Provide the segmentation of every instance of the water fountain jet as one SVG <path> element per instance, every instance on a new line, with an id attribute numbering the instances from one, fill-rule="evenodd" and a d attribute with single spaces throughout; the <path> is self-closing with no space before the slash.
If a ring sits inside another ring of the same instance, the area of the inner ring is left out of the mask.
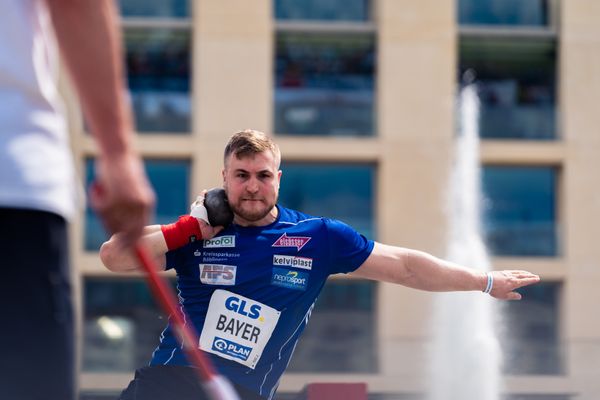
<path id="1" fill-rule="evenodd" d="M 436 294 L 434 302 L 433 333 L 430 380 L 427 399 L 432 400 L 499 400 L 501 387 L 501 360 L 499 344 L 494 327 L 498 310 L 492 298 L 480 292 Z M 449 238 L 446 258 L 459 264 L 486 271 L 492 268 L 481 234 L 481 201 L 478 122 L 479 116 L 479 104 L 475 84 L 469 84 L 460 91 L 460 129 L 456 141 L 456 155 L 450 183 L 449 210 Z"/>

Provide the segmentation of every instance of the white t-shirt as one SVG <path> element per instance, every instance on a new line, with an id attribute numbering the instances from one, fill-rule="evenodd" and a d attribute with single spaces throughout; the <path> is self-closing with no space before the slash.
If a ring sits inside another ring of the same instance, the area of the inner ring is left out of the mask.
<path id="1" fill-rule="evenodd" d="M 76 209 L 76 181 L 62 104 L 57 88 L 58 70 L 58 54 L 50 17 L 43 0 L 2 0 L 2 11 L 0 15 L 0 207 L 35 209 L 56 213 L 68 219 L 73 215 Z"/>

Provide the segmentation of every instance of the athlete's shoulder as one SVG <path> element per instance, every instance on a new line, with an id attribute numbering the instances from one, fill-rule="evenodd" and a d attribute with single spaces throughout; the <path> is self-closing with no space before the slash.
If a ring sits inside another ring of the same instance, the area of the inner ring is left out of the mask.
<path id="1" fill-rule="evenodd" d="M 317 221 L 322 221 L 326 218 L 311 215 L 295 210 L 291 209 L 278 205 L 279 213 L 279 222 L 283 224 L 294 224 Z"/>
<path id="2" fill-rule="evenodd" d="M 339 220 L 322 216 L 315 216 L 291 209 L 278 205 L 280 214 L 279 219 L 280 224 L 285 225 L 310 225 L 313 227 L 325 228 L 329 230 L 353 230 L 353 228 Z"/>

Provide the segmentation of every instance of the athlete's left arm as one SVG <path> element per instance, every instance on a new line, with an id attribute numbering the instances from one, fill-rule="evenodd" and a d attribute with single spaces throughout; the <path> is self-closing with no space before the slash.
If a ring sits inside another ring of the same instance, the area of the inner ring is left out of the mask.
<path id="1" fill-rule="evenodd" d="M 362 265 L 351 274 L 354 276 L 369 279 L 394 283 L 421 290 L 440 292 L 447 291 L 481 291 L 485 290 L 488 280 L 486 273 L 450 262 L 421 251 L 382 244 L 376 242 L 372 252 Z M 517 270 L 493 271 L 493 288 L 490 294 L 498 299 L 519 300 L 521 296 L 515 289 L 538 282 L 540 277 L 527 271 Z"/>

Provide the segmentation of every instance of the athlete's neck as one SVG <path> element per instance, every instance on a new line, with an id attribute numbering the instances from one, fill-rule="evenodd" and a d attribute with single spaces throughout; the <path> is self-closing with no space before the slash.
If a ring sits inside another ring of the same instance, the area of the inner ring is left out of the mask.
<path id="1" fill-rule="evenodd" d="M 234 219 L 234 224 L 244 227 L 257 227 L 264 226 L 268 225 L 272 223 L 277 219 L 279 211 L 277 206 L 274 206 L 268 214 L 264 217 L 259 220 L 255 221 L 249 221 L 241 217 L 237 214 L 235 214 Z"/>

